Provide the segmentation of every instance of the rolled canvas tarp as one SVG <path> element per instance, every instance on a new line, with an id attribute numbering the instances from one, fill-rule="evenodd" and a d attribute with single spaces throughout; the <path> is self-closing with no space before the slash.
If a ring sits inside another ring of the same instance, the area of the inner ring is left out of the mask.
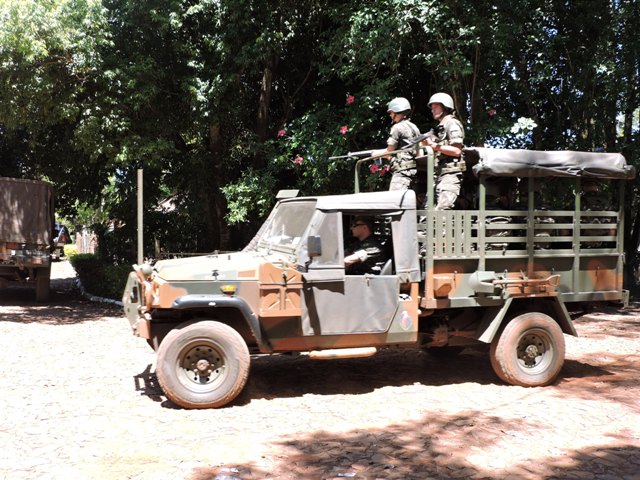
<path id="1" fill-rule="evenodd" d="M 635 177 L 635 168 L 627 164 L 625 158 L 619 153 L 582 152 L 572 151 L 543 151 L 512 149 L 469 148 L 464 150 L 464 157 L 468 166 L 472 166 L 474 173 L 478 175 L 525 177 L 579 177 L 599 179 L 631 179 Z"/>

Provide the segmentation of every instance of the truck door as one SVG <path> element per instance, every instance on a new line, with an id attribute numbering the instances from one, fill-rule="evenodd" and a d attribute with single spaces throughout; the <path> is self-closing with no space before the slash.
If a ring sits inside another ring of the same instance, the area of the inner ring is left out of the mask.
<path id="1" fill-rule="evenodd" d="M 393 273 L 386 275 L 346 275 L 344 264 L 344 235 L 342 212 L 322 212 L 318 211 L 311 222 L 310 235 L 320 237 L 321 245 L 321 255 L 313 258 L 303 276 L 302 313 L 302 327 L 304 336 L 384 333 L 388 331 L 399 310 L 400 286 L 399 278 Z"/>

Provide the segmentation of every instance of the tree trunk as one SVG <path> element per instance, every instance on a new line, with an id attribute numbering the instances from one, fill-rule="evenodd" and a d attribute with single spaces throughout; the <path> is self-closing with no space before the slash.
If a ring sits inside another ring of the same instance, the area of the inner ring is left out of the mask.
<path id="1" fill-rule="evenodd" d="M 207 236 L 213 249 L 230 250 L 230 230 L 224 218 L 226 211 L 226 200 L 222 192 L 224 176 L 223 167 L 223 150 L 220 126 L 216 124 L 210 126 L 209 137 L 210 163 L 210 175 L 208 184 L 212 187 L 207 189 L 203 194 L 205 204 Z"/>
<path id="2" fill-rule="evenodd" d="M 273 79 L 275 70 L 279 59 L 273 54 L 267 61 L 264 67 L 258 108 L 256 129 L 256 133 L 259 141 L 263 142 L 267 139 L 269 123 L 269 111 L 271 102 L 273 87 Z M 254 167 L 259 168 L 264 167 L 265 161 L 264 156 L 258 154 L 254 160 Z"/>

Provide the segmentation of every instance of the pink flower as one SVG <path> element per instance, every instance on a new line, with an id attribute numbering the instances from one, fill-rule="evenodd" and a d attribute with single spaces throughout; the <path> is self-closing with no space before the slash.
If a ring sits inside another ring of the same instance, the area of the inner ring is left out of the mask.
<path id="1" fill-rule="evenodd" d="M 491 117 L 495 116 L 497 113 L 496 109 L 492 108 L 487 111 L 487 114 Z"/>
<path id="2" fill-rule="evenodd" d="M 369 168 L 371 173 L 376 173 L 380 170 L 378 165 L 376 163 L 372 163 Z"/>
<path id="3" fill-rule="evenodd" d="M 389 165 L 384 165 L 380 170 L 380 177 L 386 176 L 385 175 L 390 169 Z"/>
<path id="4" fill-rule="evenodd" d="M 355 99 L 356 98 L 352 95 L 348 95 L 346 98 L 346 104 L 350 104 L 354 103 Z"/>
<path id="5" fill-rule="evenodd" d="M 278 131 L 277 136 L 278 138 L 282 137 L 286 135 L 286 130 L 284 129 L 282 129 Z"/>
<path id="6" fill-rule="evenodd" d="M 297 155 L 294 160 L 294 164 L 298 165 L 302 164 L 303 160 L 303 158 L 299 155 Z"/>
<path id="7" fill-rule="evenodd" d="M 346 125 L 344 125 L 340 127 L 340 133 L 345 136 L 348 130 L 348 126 Z"/>

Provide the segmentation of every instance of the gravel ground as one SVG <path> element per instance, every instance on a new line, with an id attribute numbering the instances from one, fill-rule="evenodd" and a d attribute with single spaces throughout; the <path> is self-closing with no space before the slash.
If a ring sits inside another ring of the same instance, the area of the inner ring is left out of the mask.
<path id="1" fill-rule="evenodd" d="M 536 479 L 640 479 L 640 305 L 625 312 L 612 310 L 582 317 L 575 322 L 581 337 L 567 337 L 567 360 L 558 384 L 543 388 L 523 388 L 504 385 L 495 378 L 487 354 L 466 351 L 455 359 L 437 360 L 420 351 L 390 350 L 371 358 L 327 361 L 279 356 L 253 359 L 248 387 L 231 406 L 218 410 L 190 411 L 177 408 L 163 396 L 154 376 L 154 354 L 144 340 L 134 337 L 118 306 L 87 301 L 73 287 L 74 272 L 66 261 L 54 264 L 53 296 L 50 304 L 38 305 L 32 300 L 33 292 L 25 289 L 0 289 L 0 407 L 0 479 L 183 479 L 188 480 L 364 478 L 368 479 L 483 478 Z"/>

